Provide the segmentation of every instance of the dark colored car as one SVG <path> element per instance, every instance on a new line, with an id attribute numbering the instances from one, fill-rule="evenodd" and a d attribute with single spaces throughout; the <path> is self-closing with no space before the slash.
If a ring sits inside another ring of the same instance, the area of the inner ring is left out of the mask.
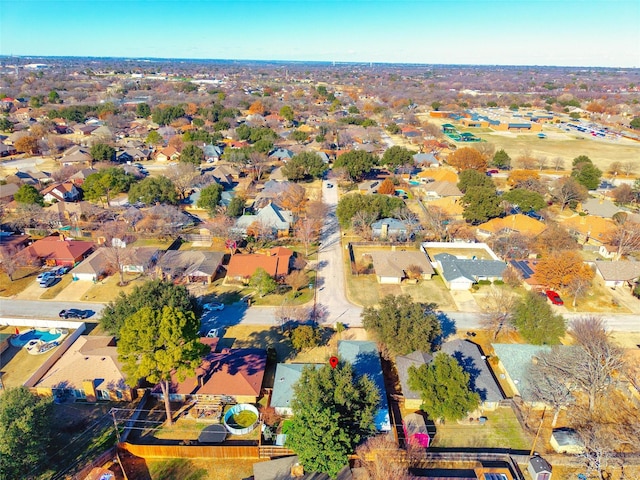
<path id="1" fill-rule="evenodd" d="M 548 299 L 555 305 L 563 305 L 564 303 L 562 299 L 560 297 L 558 293 L 552 290 L 546 290 L 545 293 Z"/>
<path id="2" fill-rule="evenodd" d="M 59 317 L 67 319 L 70 318 L 85 319 L 91 316 L 91 311 L 87 310 L 73 309 L 64 309 L 59 312 Z"/>

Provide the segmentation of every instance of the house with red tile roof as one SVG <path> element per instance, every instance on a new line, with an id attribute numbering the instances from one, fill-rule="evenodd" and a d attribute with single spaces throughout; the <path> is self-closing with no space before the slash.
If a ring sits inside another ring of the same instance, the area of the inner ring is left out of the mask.
<path id="1" fill-rule="evenodd" d="M 267 361 L 267 354 L 265 350 L 254 348 L 244 349 L 227 349 L 221 352 L 212 352 L 205 356 L 202 362 L 193 375 L 180 382 L 172 374 L 172 380 L 170 386 L 170 396 L 173 401 L 204 400 L 210 401 L 214 398 L 227 397 L 225 403 L 235 402 L 240 403 L 255 403 L 260 395 Z M 161 389 L 158 384 L 153 390 L 153 396 L 162 397 Z"/>
<path id="2" fill-rule="evenodd" d="M 81 241 L 70 239 L 65 239 L 64 236 L 52 235 L 39 240 L 24 250 L 33 257 L 38 259 L 48 265 L 55 265 L 72 267 L 83 260 L 84 258 L 88 257 L 95 247 L 94 242 Z"/>
<path id="3" fill-rule="evenodd" d="M 290 266 L 290 260 L 293 254 L 292 250 L 282 247 L 277 247 L 270 250 L 269 255 L 261 254 L 236 254 L 232 256 L 227 267 L 226 279 L 238 281 L 247 282 L 258 268 L 262 268 L 270 275 L 275 278 L 286 276 L 289 272 Z"/>

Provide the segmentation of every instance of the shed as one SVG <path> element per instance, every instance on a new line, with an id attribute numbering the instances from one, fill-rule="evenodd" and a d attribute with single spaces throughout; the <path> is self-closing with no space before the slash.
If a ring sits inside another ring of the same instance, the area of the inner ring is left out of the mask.
<path id="1" fill-rule="evenodd" d="M 530 460 L 528 464 L 527 470 L 532 480 L 551 480 L 552 468 L 550 464 L 543 458 L 536 454 Z"/>
<path id="2" fill-rule="evenodd" d="M 561 428 L 553 430 L 550 440 L 551 447 L 558 453 L 581 454 L 585 451 L 585 447 L 579 435 L 575 430 L 567 428 Z"/>
<path id="3" fill-rule="evenodd" d="M 428 448 L 430 443 L 430 436 L 427 429 L 426 423 L 423 416 L 418 413 L 413 413 L 405 416 L 403 420 L 403 426 L 405 435 L 409 443 L 425 448 Z"/>

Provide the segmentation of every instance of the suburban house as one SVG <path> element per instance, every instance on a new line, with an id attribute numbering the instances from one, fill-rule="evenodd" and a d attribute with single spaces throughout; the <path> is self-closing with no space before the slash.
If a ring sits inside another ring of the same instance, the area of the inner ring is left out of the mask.
<path id="1" fill-rule="evenodd" d="M 56 202 L 49 206 L 45 207 L 45 211 L 49 212 L 56 215 L 60 223 L 64 224 L 76 226 L 78 222 L 84 219 L 92 213 L 100 212 L 101 208 L 87 201 L 78 201 L 76 202 Z"/>
<path id="2" fill-rule="evenodd" d="M 381 180 L 366 180 L 359 183 L 358 188 L 359 193 L 364 194 L 376 194 L 381 184 Z"/>
<path id="3" fill-rule="evenodd" d="M 273 203 L 280 206 L 283 195 L 290 187 L 292 183 L 288 181 L 284 181 L 268 180 L 260 192 L 256 196 L 253 203 L 253 208 L 258 210 L 266 206 L 271 203 Z"/>
<path id="4" fill-rule="evenodd" d="M 207 163 L 213 163 L 219 161 L 223 151 L 221 147 L 213 144 L 206 144 L 203 149 L 204 154 L 204 158 Z"/>
<path id="5" fill-rule="evenodd" d="M 0 144 L 0 157 L 4 157 L 14 155 L 18 152 L 17 151 L 15 147 L 11 145 Z"/>
<path id="6" fill-rule="evenodd" d="M 412 366 L 418 368 L 422 365 L 429 365 L 433 359 L 432 355 L 428 353 L 419 351 L 415 351 L 407 355 L 396 356 L 395 361 L 396 367 L 404 401 L 404 407 L 408 410 L 419 410 L 422 404 L 421 393 L 413 390 L 409 386 L 409 368 Z"/>
<path id="7" fill-rule="evenodd" d="M 380 238 L 384 239 L 391 238 L 406 239 L 410 237 L 417 228 L 419 228 L 419 224 L 413 225 L 409 224 L 409 222 L 400 220 L 393 218 L 385 218 L 376 221 L 371 224 L 372 234 L 374 238 Z"/>
<path id="8" fill-rule="evenodd" d="M 589 243 L 598 246 L 606 243 L 608 233 L 615 230 L 615 223 L 609 219 L 601 217 L 589 215 L 577 215 L 560 222 L 569 232 L 573 236 L 580 242 L 585 244 Z"/>
<path id="9" fill-rule="evenodd" d="M 491 343 L 492 347 L 498 359 L 498 368 L 516 396 L 520 396 L 525 401 L 531 401 L 528 379 L 528 369 L 533 363 L 536 356 L 551 351 L 551 347 L 543 345 L 519 344 L 495 344 Z"/>
<path id="10" fill-rule="evenodd" d="M 180 152 L 176 148 L 172 146 L 168 146 L 158 151 L 155 155 L 156 160 L 161 162 L 176 161 L 180 158 Z"/>
<path id="11" fill-rule="evenodd" d="M 74 202 L 80 200 L 80 192 L 72 182 L 67 182 L 48 186 L 40 192 L 43 197 L 45 202 L 49 203 L 60 202 Z"/>
<path id="12" fill-rule="evenodd" d="M 36 241 L 25 250 L 29 254 L 50 266 L 56 265 L 73 267 L 89 255 L 93 250 L 95 246 L 93 242 L 65 239 L 64 236 L 52 235 Z"/>
<path id="13" fill-rule="evenodd" d="M 429 167 L 438 166 L 439 162 L 435 156 L 431 153 L 417 153 L 413 155 L 413 159 L 416 165 L 421 166 L 425 166 Z"/>
<path id="14" fill-rule="evenodd" d="M 472 259 L 463 259 L 447 253 L 441 253 L 434 256 L 436 267 L 448 288 L 451 290 L 467 290 L 475 283 L 481 280 L 490 280 L 488 281 L 502 280 L 502 276 L 507 266 L 505 262 L 498 260 Z"/>
<path id="15" fill-rule="evenodd" d="M 22 234 L 23 235 L 15 235 L 10 232 L 0 232 L 0 251 L 4 253 L 4 254 L 13 255 L 17 252 L 22 250 L 27 247 L 30 240 L 30 236 Z"/>
<path id="16" fill-rule="evenodd" d="M 246 235 L 253 233 L 259 235 L 267 232 L 274 237 L 288 236 L 294 223 L 293 213 L 287 210 L 282 209 L 273 203 L 270 203 L 259 210 L 256 215 L 243 215 L 238 218 L 234 227 L 237 232 Z"/>
<path id="17" fill-rule="evenodd" d="M 376 385 L 380 394 L 380 399 L 379 408 L 375 416 L 374 421 L 377 431 L 386 432 L 391 430 L 389 410 L 381 363 L 379 353 L 375 342 L 365 341 L 349 341 L 343 340 L 338 342 L 338 355 L 343 361 L 347 361 L 353 365 L 354 373 L 358 376 L 367 375 L 372 382 Z"/>
<path id="18" fill-rule="evenodd" d="M 130 273 L 148 273 L 152 271 L 158 259 L 160 252 L 156 247 L 132 247 L 128 258 L 122 268 L 123 272 Z"/>
<path id="19" fill-rule="evenodd" d="M 456 184 L 446 181 L 433 181 L 421 185 L 420 187 L 424 192 L 427 198 L 432 198 L 436 199 L 446 197 L 462 197 L 463 193 L 459 189 Z"/>
<path id="20" fill-rule="evenodd" d="M 8 183 L 6 184 L 0 184 L 0 203 L 7 204 L 13 201 L 15 193 L 20 189 L 20 185 L 13 183 Z"/>
<path id="21" fill-rule="evenodd" d="M 494 218 L 482 224 L 478 225 L 476 232 L 479 237 L 487 237 L 494 235 L 506 233 L 518 233 L 529 236 L 536 236 L 542 233 L 547 227 L 544 223 L 540 221 L 520 213 L 500 218 Z"/>
<path id="22" fill-rule="evenodd" d="M 203 282 L 209 284 L 213 281 L 222 263 L 224 256 L 223 252 L 198 251 L 194 250 L 169 250 L 162 255 L 157 263 L 157 267 L 162 274 L 163 278 L 176 282 L 197 283 Z"/>
<path id="23" fill-rule="evenodd" d="M 64 152 L 60 162 L 63 166 L 67 166 L 81 164 L 91 164 L 93 160 L 90 154 L 90 150 L 85 147 L 76 145 L 71 147 Z"/>
<path id="24" fill-rule="evenodd" d="M 456 359 L 456 360 L 462 368 L 470 377 L 470 389 L 479 394 L 481 401 L 481 409 L 494 410 L 505 397 L 503 392 L 486 361 L 486 357 L 482 352 L 477 344 L 464 339 L 455 339 L 443 343 L 441 347 L 441 351 Z"/>
<path id="25" fill-rule="evenodd" d="M 144 160 L 148 160 L 150 152 L 147 149 L 143 150 L 138 148 L 130 147 L 116 154 L 116 162 L 123 163 L 136 162 Z"/>
<path id="26" fill-rule="evenodd" d="M 109 274 L 110 263 L 105 255 L 105 249 L 99 248 L 71 270 L 71 275 L 74 280 L 80 280 L 97 282 L 102 277 Z"/>
<path id="27" fill-rule="evenodd" d="M 56 399 L 73 398 L 94 402 L 98 400 L 125 401 L 132 401 L 134 397 L 134 392 L 125 382 L 125 376 L 122 370 L 122 365 L 119 361 L 115 339 L 109 336 L 94 336 L 80 335 L 50 368 L 34 386 L 36 393 L 40 395 L 53 395 Z"/>
<path id="28" fill-rule="evenodd" d="M 270 400 L 270 406 L 275 408 L 275 410 L 278 414 L 288 416 L 292 415 L 292 412 L 290 403 L 293 397 L 293 388 L 295 384 L 301 376 L 303 368 L 306 366 L 316 368 L 322 365 L 320 364 L 288 363 L 278 363 L 276 366 L 273 388 Z"/>
<path id="29" fill-rule="evenodd" d="M 285 163 L 292 158 L 293 158 L 294 154 L 295 153 L 290 150 L 282 148 L 278 148 L 271 153 L 269 155 L 269 159 L 272 160 L 277 160 L 285 162 Z"/>
<path id="30" fill-rule="evenodd" d="M 311 472 L 305 472 L 297 455 L 292 455 L 254 463 L 252 480 L 331 480 L 331 478 L 327 473 Z M 345 465 L 337 474 L 334 480 L 353 480 L 360 477 L 356 477 L 352 472 L 349 465 Z"/>
<path id="31" fill-rule="evenodd" d="M 459 180 L 458 175 L 454 171 L 443 168 L 435 168 L 431 169 L 426 169 L 418 173 L 417 177 L 420 181 L 425 183 L 439 181 L 443 181 L 455 184 L 457 184 Z"/>
<path id="32" fill-rule="evenodd" d="M 627 285 L 633 289 L 640 278 L 640 262 L 634 261 L 600 261 L 596 260 L 595 263 L 597 273 L 604 281 L 605 286 L 615 288 L 619 286 Z"/>
<path id="33" fill-rule="evenodd" d="M 212 352 L 206 355 L 194 375 L 180 382 L 173 374 L 170 386 L 170 400 L 175 401 L 211 401 L 215 399 L 225 399 L 224 403 L 255 403 L 260 395 L 267 359 L 267 354 L 265 350 L 254 348 L 244 349 L 227 349 L 221 352 Z M 153 395 L 162 398 L 162 393 L 159 385 L 152 390 Z"/>
<path id="34" fill-rule="evenodd" d="M 610 201 L 603 198 L 598 199 L 598 198 L 589 197 L 579 205 L 579 210 L 589 215 L 611 219 L 616 213 L 624 211 L 623 210 Z"/>
<path id="35" fill-rule="evenodd" d="M 401 281 L 408 278 L 407 272 L 411 266 L 415 266 L 419 267 L 421 271 L 420 278 L 425 279 L 430 279 L 435 272 L 424 252 L 420 251 L 394 250 L 388 251 L 373 251 L 368 254 L 372 257 L 375 272 L 379 283 L 384 284 L 401 284 Z"/>
<path id="36" fill-rule="evenodd" d="M 247 282 L 258 268 L 262 268 L 271 276 L 275 278 L 281 278 L 289 274 L 290 263 L 293 253 L 291 250 L 281 247 L 275 247 L 270 250 L 269 254 L 235 254 L 231 256 L 227 269 L 225 280 L 230 280 L 243 282 Z"/>

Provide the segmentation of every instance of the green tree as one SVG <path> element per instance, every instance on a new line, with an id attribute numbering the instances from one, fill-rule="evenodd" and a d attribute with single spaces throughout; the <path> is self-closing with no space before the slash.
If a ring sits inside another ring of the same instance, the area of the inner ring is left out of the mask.
<path id="1" fill-rule="evenodd" d="M 148 145 L 152 146 L 156 146 L 162 144 L 163 144 L 164 140 L 162 136 L 159 134 L 157 130 L 151 130 L 147 136 L 145 141 Z"/>
<path id="2" fill-rule="evenodd" d="M 334 368 L 325 365 L 317 369 L 311 366 L 305 366 L 299 379 L 294 386 L 294 395 L 291 404 L 293 415 L 287 434 L 286 445 L 295 451 L 306 471 L 327 473 L 330 477 L 335 478 L 337 474 L 348 462 L 349 457 L 359 443 L 375 432 L 374 418 L 380 399 L 380 395 L 375 385 L 367 376 L 356 378 L 351 365 L 343 363 Z"/>
<path id="3" fill-rule="evenodd" d="M 433 419 L 459 420 L 465 417 L 479 406 L 480 400 L 478 393 L 472 392 L 469 385 L 470 379 L 469 374 L 465 372 L 456 359 L 444 353 L 437 353 L 430 365 L 422 365 L 418 368 L 412 365 L 409 369 L 409 385 L 412 390 L 420 392 L 422 400 L 421 410 L 426 412 Z"/>
<path id="4" fill-rule="evenodd" d="M 296 129 L 291 133 L 290 138 L 300 144 L 304 142 L 308 139 L 309 135 L 308 133 L 298 129 Z"/>
<path id="5" fill-rule="evenodd" d="M 463 170 L 459 175 L 459 181 L 457 185 L 461 192 L 465 193 L 469 188 L 476 187 L 485 187 L 495 189 L 495 186 L 491 178 L 485 174 L 473 169 L 469 169 L 467 170 Z"/>
<path id="6" fill-rule="evenodd" d="M 136 116 L 140 118 L 148 118 L 151 114 L 151 110 L 150 106 L 146 103 L 138 103 L 136 107 Z"/>
<path id="7" fill-rule="evenodd" d="M 231 200 L 226 210 L 226 215 L 229 217 L 238 217 L 243 214 L 246 203 L 246 201 L 243 197 L 239 196 L 234 196 Z"/>
<path id="8" fill-rule="evenodd" d="M 179 118 L 185 116 L 185 112 L 183 107 L 179 105 L 174 106 L 170 106 L 163 108 L 159 107 L 153 110 L 152 115 L 152 121 L 160 125 L 167 125 Z"/>
<path id="9" fill-rule="evenodd" d="M 525 339 L 532 344 L 558 344 L 561 337 L 565 335 L 566 325 L 564 318 L 560 315 L 554 314 L 552 308 L 547 301 L 545 296 L 532 292 L 528 292 L 516 307 L 513 318 L 513 323 Z"/>
<path id="10" fill-rule="evenodd" d="M 1 116 L 3 117 L 0 117 L 0 131 L 7 132 L 12 132 L 13 130 L 13 126 L 14 126 L 12 122 L 8 120 L 9 119 L 5 116 Z"/>
<path id="11" fill-rule="evenodd" d="M 117 345 L 118 357 L 123 363 L 123 370 L 127 376 L 126 383 L 134 388 L 142 378 L 154 385 L 160 384 L 164 400 L 168 425 L 173 423 L 169 396 L 172 374 L 179 381 L 195 375 L 195 370 L 199 365 L 207 347 L 199 341 L 199 329 L 200 323 L 192 311 L 187 311 L 166 305 L 159 311 L 147 306 L 142 308 L 124 320 Z"/>
<path id="12" fill-rule="evenodd" d="M 634 117 L 630 122 L 630 127 L 637 130 L 640 129 L 640 117 Z"/>
<path id="13" fill-rule="evenodd" d="M 350 227 L 353 217 L 360 211 L 371 214 L 376 219 L 392 216 L 395 211 L 405 206 L 404 201 L 397 197 L 376 194 L 372 195 L 351 194 L 343 196 L 339 201 L 336 211 L 337 217 L 341 225 L 345 228 Z"/>
<path id="14" fill-rule="evenodd" d="M 152 205 L 158 203 L 174 205 L 178 203 L 178 196 L 176 188 L 172 181 L 165 177 L 148 177 L 135 184 L 133 184 L 129 190 L 128 198 L 130 203 L 135 203 L 139 201 L 147 205 Z"/>
<path id="15" fill-rule="evenodd" d="M 545 199 L 541 194 L 524 188 L 516 188 L 502 195 L 502 198 L 513 205 L 516 205 L 524 212 L 541 210 L 547 206 Z"/>
<path id="16" fill-rule="evenodd" d="M 61 103 L 61 100 L 59 94 L 55 90 L 51 90 L 48 95 L 48 102 L 52 104 L 56 104 Z"/>
<path id="17" fill-rule="evenodd" d="M 291 334 L 291 341 L 293 346 L 297 351 L 301 351 L 307 348 L 319 347 L 322 337 L 320 329 L 307 325 L 300 325 L 293 330 Z"/>
<path id="18" fill-rule="evenodd" d="M 328 167 L 317 153 L 308 151 L 293 156 L 282 169 L 282 173 L 288 180 L 293 181 L 307 180 L 314 178 L 321 178 L 327 170 Z"/>
<path id="19" fill-rule="evenodd" d="M 275 291 L 277 287 L 276 280 L 267 273 L 265 269 L 261 268 L 257 268 L 253 275 L 251 276 L 249 284 L 256 289 L 256 291 L 260 297 L 262 297 Z"/>
<path id="20" fill-rule="evenodd" d="M 14 195 L 15 201 L 22 204 L 36 204 L 42 206 L 44 205 L 44 200 L 43 196 L 39 193 L 37 189 L 31 185 L 23 184 L 19 188 Z"/>
<path id="21" fill-rule="evenodd" d="M 500 205 L 500 200 L 494 188 L 488 187 L 471 187 L 467 191 L 460 201 L 464 205 L 463 218 L 469 222 L 475 224 L 483 223 L 492 218 L 498 217 L 502 212 L 502 208 Z"/>
<path id="22" fill-rule="evenodd" d="M 354 150 L 341 155 L 334 161 L 334 168 L 344 168 L 350 178 L 354 182 L 359 181 L 378 164 L 378 160 L 376 156 L 365 151 L 361 150 Z"/>
<path id="23" fill-rule="evenodd" d="M 386 131 L 392 134 L 398 134 L 401 132 L 401 128 L 395 123 L 391 123 L 384 129 L 388 130 Z"/>
<path id="24" fill-rule="evenodd" d="M 86 179 L 82 186 L 85 199 L 92 201 L 106 201 L 107 206 L 110 206 L 110 200 L 113 195 L 120 193 L 129 191 L 130 187 L 137 180 L 132 175 L 128 175 L 122 168 L 116 167 L 112 167 L 90 175 Z"/>
<path id="25" fill-rule="evenodd" d="M 411 151 L 401 146 L 392 146 L 385 151 L 380 162 L 384 165 L 390 168 L 394 169 L 401 166 L 412 165 L 415 163 L 413 158 L 414 152 Z"/>
<path id="26" fill-rule="evenodd" d="M 173 307 L 186 312 L 200 313 L 196 298 L 189 293 L 185 286 L 159 280 L 153 280 L 137 286 L 127 296 L 121 291 L 115 301 L 111 301 L 105 308 L 100 323 L 101 327 L 112 335 L 118 336 L 125 320 L 143 307 L 149 307 L 154 310 L 160 310 L 165 306 Z"/>
<path id="27" fill-rule="evenodd" d="M 409 295 L 387 295 L 381 300 L 379 308 L 366 307 L 361 315 L 364 328 L 373 334 L 377 341 L 385 345 L 385 354 L 402 355 L 417 350 L 429 352 L 433 350 L 436 341 L 442 332 L 440 322 L 435 311 L 436 305 L 432 303 L 428 304 L 413 301 Z"/>
<path id="28" fill-rule="evenodd" d="M 42 107 L 44 100 L 42 95 L 34 95 L 30 97 L 29 103 L 30 107 L 34 108 L 38 108 Z"/>
<path id="29" fill-rule="evenodd" d="M 201 190 L 200 195 L 197 202 L 197 206 L 207 210 L 211 213 L 215 212 L 215 210 L 219 203 L 221 198 L 221 194 L 224 189 L 220 184 L 216 183 L 212 183 Z"/>
<path id="30" fill-rule="evenodd" d="M 431 103 L 431 106 L 433 110 L 437 111 L 441 108 L 442 104 L 440 102 L 436 101 L 435 101 Z"/>
<path id="31" fill-rule="evenodd" d="M 197 166 L 201 164 L 204 158 L 204 153 L 202 149 L 196 145 L 190 144 L 184 147 L 181 153 L 180 158 L 180 162 L 191 163 Z"/>
<path id="32" fill-rule="evenodd" d="M 511 165 L 511 159 L 505 150 L 501 149 L 501 150 L 496 151 L 492 159 L 491 164 L 493 166 L 500 169 L 508 169 Z"/>
<path id="33" fill-rule="evenodd" d="M 601 170 L 597 168 L 587 156 L 582 155 L 573 159 L 573 167 L 571 175 L 579 183 L 589 190 L 595 190 L 599 185 L 602 174 Z"/>
<path id="34" fill-rule="evenodd" d="M 115 158 L 115 149 L 107 144 L 101 143 L 97 143 L 92 146 L 90 150 L 90 154 L 94 161 L 113 161 Z"/>
<path id="35" fill-rule="evenodd" d="M 289 122 L 292 122 L 294 119 L 294 112 L 292 107 L 288 105 L 284 105 L 286 106 L 281 107 L 279 113 L 283 118 Z"/>
<path id="36" fill-rule="evenodd" d="M 31 474 L 46 458 L 46 450 L 51 440 L 51 430 L 53 403 L 51 397 L 40 397 L 33 395 L 25 386 L 7 389 L 0 396 L 0 478 L 5 479 L 32 478 Z"/>

